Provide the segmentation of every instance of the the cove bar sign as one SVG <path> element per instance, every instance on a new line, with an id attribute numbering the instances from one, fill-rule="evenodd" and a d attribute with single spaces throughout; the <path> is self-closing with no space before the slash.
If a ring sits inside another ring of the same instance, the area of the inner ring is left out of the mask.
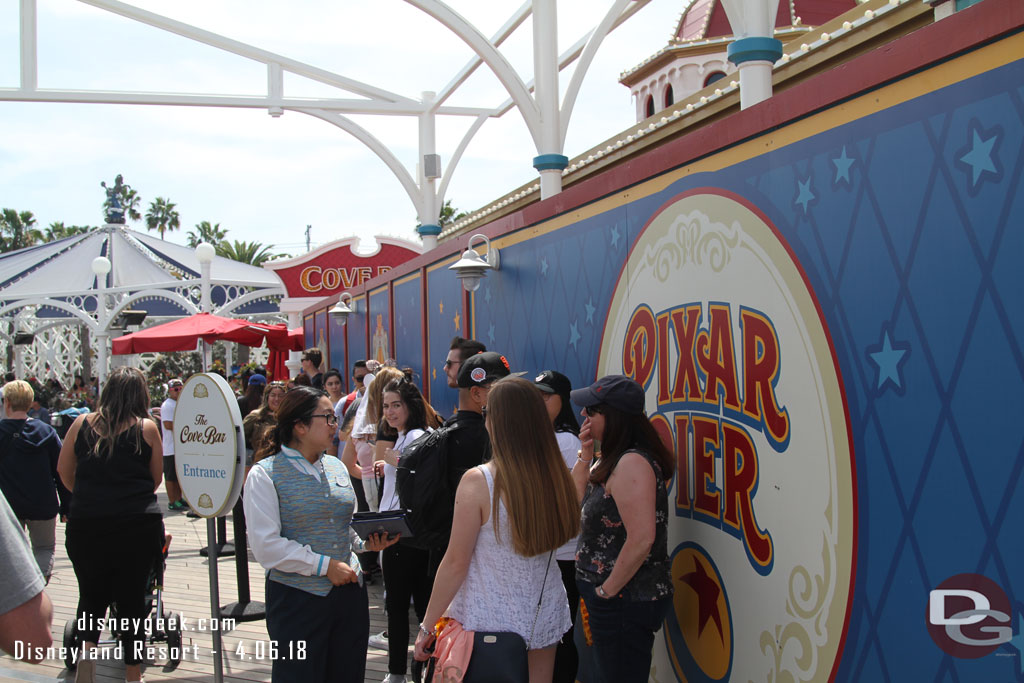
<path id="1" fill-rule="evenodd" d="M 232 390 L 222 376 L 211 374 L 197 374 L 188 379 L 183 388 L 175 410 L 173 433 L 175 441 L 175 463 L 177 475 L 186 500 L 193 511 L 206 518 L 221 516 L 231 510 L 239 495 L 244 478 L 244 441 L 241 435 L 242 418 Z"/>
<path id="2" fill-rule="evenodd" d="M 421 251 L 418 245 L 391 238 L 377 237 L 377 249 L 372 253 L 359 253 L 354 250 L 359 241 L 356 237 L 333 242 L 294 259 L 265 264 L 265 268 L 274 271 L 283 282 L 289 297 L 296 298 L 329 296 L 356 287 L 419 255 Z"/>

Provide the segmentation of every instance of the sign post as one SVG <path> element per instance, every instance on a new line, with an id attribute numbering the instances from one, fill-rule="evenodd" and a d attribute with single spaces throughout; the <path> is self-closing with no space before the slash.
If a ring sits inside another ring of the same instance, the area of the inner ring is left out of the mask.
<path id="1" fill-rule="evenodd" d="M 225 379 L 215 374 L 200 373 L 192 376 L 185 382 L 175 410 L 173 434 L 175 441 L 175 467 L 184 498 L 194 512 L 207 520 L 210 582 L 211 617 L 219 623 L 220 617 L 218 574 L 217 569 L 216 519 L 230 512 L 238 498 L 244 481 L 245 457 L 241 415 L 232 390 Z M 213 630 L 214 681 L 223 682 L 223 647 L 220 628 Z"/>

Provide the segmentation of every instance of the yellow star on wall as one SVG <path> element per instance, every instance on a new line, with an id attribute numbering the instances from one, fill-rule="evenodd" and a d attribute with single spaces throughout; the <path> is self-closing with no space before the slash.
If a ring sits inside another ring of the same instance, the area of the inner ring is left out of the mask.
<path id="1" fill-rule="evenodd" d="M 443 314 L 444 307 L 443 306 L 443 300 L 439 301 L 439 313 L 442 314 Z"/>
<path id="2" fill-rule="evenodd" d="M 432 369 L 432 379 L 435 380 L 436 380 L 437 376 L 436 367 L 435 367 L 433 368 Z"/>
<path id="3" fill-rule="evenodd" d="M 461 330 L 460 321 L 460 313 L 456 311 L 456 314 L 454 318 L 454 324 L 456 332 L 460 331 Z"/>

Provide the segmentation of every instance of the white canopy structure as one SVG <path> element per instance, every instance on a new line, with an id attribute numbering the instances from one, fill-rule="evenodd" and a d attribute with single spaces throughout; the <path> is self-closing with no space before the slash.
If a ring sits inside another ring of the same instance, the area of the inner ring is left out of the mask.
<path id="1" fill-rule="evenodd" d="M 213 255 L 212 247 L 192 249 L 112 224 L 91 232 L 0 255 L 0 317 L 13 322 L 9 331 L 0 330 L 0 345 L 14 344 L 17 333 L 34 333 L 33 342 L 14 347 L 18 375 L 55 376 L 64 381 L 81 370 L 82 335 L 74 333 L 68 326 L 87 331 L 96 343 L 98 366 L 95 373 L 102 379 L 106 376 L 109 341 L 112 330 L 121 326 L 125 310 L 145 310 L 148 318 L 187 316 L 204 310 L 223 315 L 274 314 L 285 291 L 278 277 L 268 270 Z"/>

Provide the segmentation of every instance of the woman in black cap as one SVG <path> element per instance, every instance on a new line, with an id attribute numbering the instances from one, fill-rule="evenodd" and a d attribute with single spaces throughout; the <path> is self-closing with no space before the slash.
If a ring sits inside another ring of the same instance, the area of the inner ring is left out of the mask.
<path id="1" fill-rule="evenodd" d="M 550 420 L 554 429 L 557 443 L 563 459 L 570 470 L 575 466 L 581 446 L 579 438 L 579 424 L 570 402 L 571 382 L 565 375 L 553 370 L 545 370 L 535 378 L 534 385 L 540 390 Z M 578 540 L 578 535 L 554 552 L 567 595 L 572 623 L 575 624 L 579 599 L 575 575 L 575 553 Z M 574 683 L 578 666 L 578 659 L 571 628 L 562 638 L 557 646 L 553 683 Z"/>
<path id="2" fill-rule="evenodd" d="M 661 626 L 671 602 L 673 590 L 667 544 L 668 503 L 667 484 L 674 472 L 674 459 L 644 412 L 645 398 L 643 387 L 623 375 L 604 376 L 591 386 L 570 392 L 572 401 L 584 408 L 585 419 L 580 433 L 581 447 L 572 474 L 582 501 L 581 533 L 576 556 L 576 580 L 583 603 L 574 633 L 580 660 L 578 678 L 582 683 L 644 681 L 649 679 L 654 634 Z M 601 442 L 601 452 L 595 453 L 594 440 Z"/>

